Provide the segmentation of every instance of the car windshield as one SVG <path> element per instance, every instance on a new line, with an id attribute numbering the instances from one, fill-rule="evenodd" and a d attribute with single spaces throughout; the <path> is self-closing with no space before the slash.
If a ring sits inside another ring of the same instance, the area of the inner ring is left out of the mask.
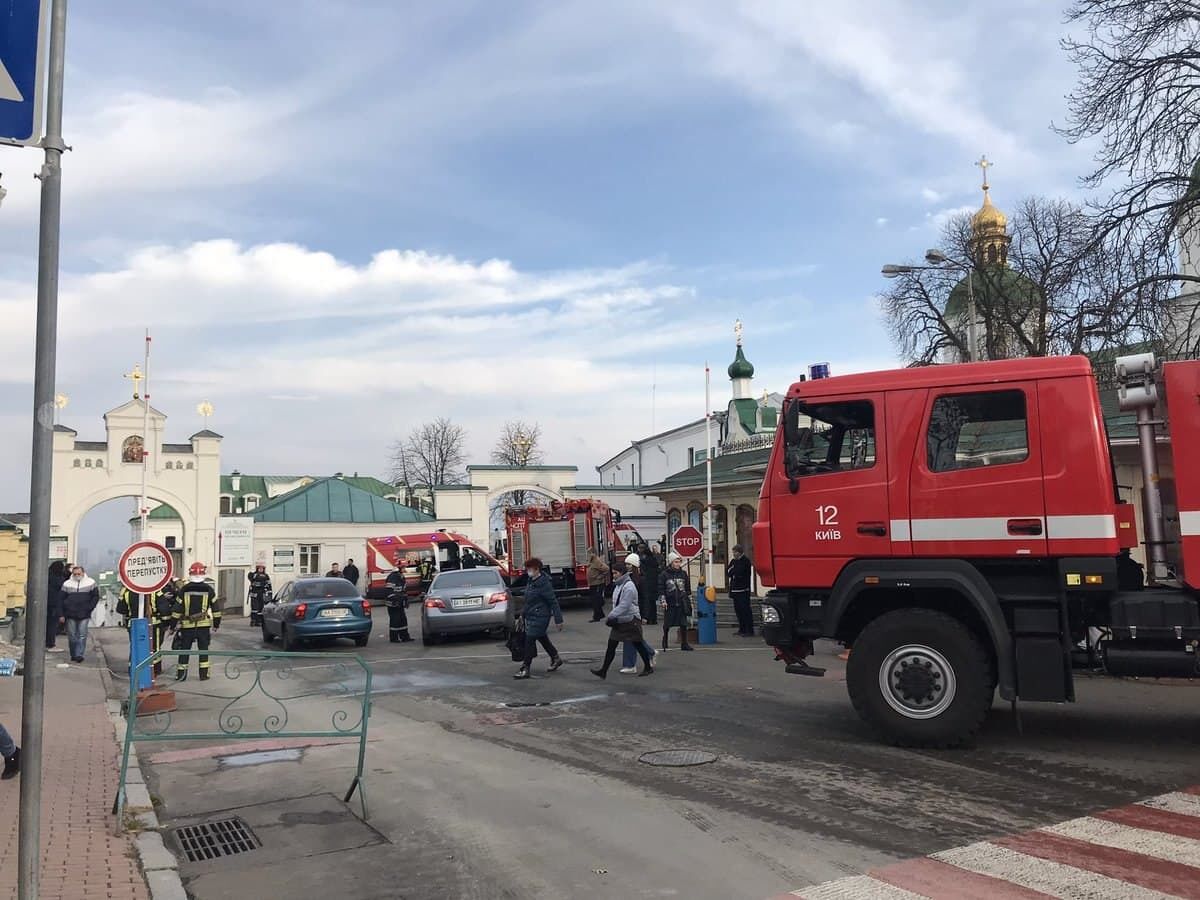
<path id="1" fill-rule="evenodd" d="M 295 599 L 308 600 L 328 598 L 346 599 L 359 597 L 359 592 L 354 585 L 343 579 L 329 579 L 303 583 L 298 583 L 295 588 Z"/>
<path id="2" fill-rule="evenodd" d="M 438 576 L 433 583 L 431 590 L 436 588 L 445 589 L 479 587 L 491 587 L 500 585 L 502 581 L 496 570 L 468 570 L 444 573 Z"/>

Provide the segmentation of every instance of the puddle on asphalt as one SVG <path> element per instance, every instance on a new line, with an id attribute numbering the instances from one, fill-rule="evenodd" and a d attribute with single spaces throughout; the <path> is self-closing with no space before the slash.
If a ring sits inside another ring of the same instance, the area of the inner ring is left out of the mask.
<path id="1" fill-rule="evenodd" d="M 241 767 L 287 761 L 300 761 L 302 754 L 302 748 L 287 748 L 278 750 L 254 752 L 218 757 L 217 759 L 219 767 Z"/>
<path id="2" fill-rule="evenodd" d="M 374 674 L 372 678 L 372 693 L 412 692 L 485 686 L 493 682 L 486 679 L 453 674 L 446 674 L 430 670 L 418 670 L 395 674 Z"/>

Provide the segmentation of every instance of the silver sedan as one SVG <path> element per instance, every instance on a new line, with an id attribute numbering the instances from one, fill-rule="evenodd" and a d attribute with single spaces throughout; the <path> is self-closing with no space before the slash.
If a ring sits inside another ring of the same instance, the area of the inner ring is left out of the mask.
<path id="1" fill-rule="evenodd" d="M 435 577 L 425 595 L 421 607 L 422 640 L 426 646 L 433 645 L 443 635 L 503 631 L 512 628 L 513 620 L 511 597 L 498 569 L 480 568 L 443 572 Z"/>

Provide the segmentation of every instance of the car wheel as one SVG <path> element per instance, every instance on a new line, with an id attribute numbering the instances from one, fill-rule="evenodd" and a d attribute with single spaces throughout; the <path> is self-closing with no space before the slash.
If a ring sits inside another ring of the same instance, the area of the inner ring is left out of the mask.
<path id="1" fill-rule="evenodd" d="M 357 636 L 354 638 L 354 642 L 357 647 L 364 647 L 368 645 L 369 635 L 363 635 L 361 636 Z"/>
<path id="2" fill-rule="evenodd" d="M 261 626 L 262 642 L 268 644 L 273 643 L 275 638 L 269 631 L 265 620 L 261 620 Z"/>
<path id="3" fill-rule="evenodd" d="M 284 651 L 290 652 L 296 650 L 296 641 L 289 633 L 286 626 L 281 625 L 280 632 L 280 642 Z"/>
<path id="4" fill-rule="evenodd" d="M 979 638 L 960 621 L 944 613 L 927 609 L 916 608 L 893 611 L 871 621 L 854 641 L 847 667 L 847 689 L 858 714 L 886 740 L 900 746 L 940 748 L 959 746 L 969 742 L 979 730 L 992 704 L 996 680 L 992 656 Z"/>

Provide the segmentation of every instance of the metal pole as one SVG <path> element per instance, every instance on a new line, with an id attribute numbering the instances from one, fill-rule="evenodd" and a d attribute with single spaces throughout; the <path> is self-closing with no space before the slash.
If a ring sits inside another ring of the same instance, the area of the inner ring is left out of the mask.
<path id="1" fill-rule="evenodd" d="M 969 344 L 968 353 L 968 361 L 973 362 L 977 361 L 978 348 L 977 337 L 977 320 L 976 307 L 973 286 L 973 265 L 967 264 L 966 269 L 968 304 L 968 340 Z"/>
<path id="2" fill-rule="evenodd" d="M 712 463 L 711 402 L 710 396 L 711 384 L 711 368 L 706 364 L 705 372 L 706 378 L 705 404 L 706 446 L 706 503 L 707 525 L 707 557 L 705 583 L 710 588 L 713 584 L 713 514 L 712 491 Z"/>
<path id="3" fill-rule="evenodd" d="M 1147 573 L 1147 584 L 1154 585 L 1168 578 L 1166 560 L 1166 543 L 1159 477 L 1156 442 L 1156 423 L 1153 405 L 1137 406 L 1136 413 L 1143 482 L 1142 506 L 1148 560 Z"/>
<path id="4" fill-rule="evenodd" d="M 24 655 L 24 677 L 22 703 L 22 767 L 19 803 L 18 900 L 37 900 L 39 893 L 39 865 L 41 854 L 41 803 L 45 655 L 53 449 L 61 204 L 61 157 L 65 147 L 62 135 L 62 120 L 67 0 L 53 0 L 51 8 L 46 126 L 42 147 L 46 156 L 40 173 L 41 187 L 31 475 L 27 591 L 27 624 Z"/>
<path id="5" fill-rule="evenodd" d="M 148 540 L 148 522 L 147 471 L 149 455 L 147 445 L 150 439 L 149 430 L 150 415 L 149 366 L 151 339 L 147 328 L 145 335 L 144 362 L 143 372 L 144 378 L 144 388 L 142 392 L 143 404 L 143 429 L 141 471 L 141 489 L 139 505 L 140 531 L 140 541 Z M 139 594 L 140 618 L 149 618 L 147 594 Z"/>

